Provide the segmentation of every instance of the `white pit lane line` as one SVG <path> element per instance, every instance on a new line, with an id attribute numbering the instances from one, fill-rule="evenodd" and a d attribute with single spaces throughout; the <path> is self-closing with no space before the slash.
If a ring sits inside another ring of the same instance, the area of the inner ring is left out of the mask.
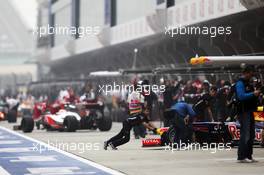
<path id="1" fill-rule="evenodd" d="M 11 144 L 19 144 L 23 142 L 20 140 L 0 140 L 0 145 Z"/>
<path id="2" fill-rule="evenodd" d="M 0 153 L 19 153 L 26 152 L 30 152 L 35 148 L 33 147 L 17 147 L 13 148 L 0 148 Z"/>
<path id="3" fill-rule="evenodd" d="M 12 175 L 5 170 L 5 169 L 0 166 L 0 174 L 3 175 Z"/>
<path id="4" fill-rule="evenodd" d="M 50 149 L 57 152 L 79 161 L 83 163 L 91 166 L 98 169 L 110 174 L 117 175 L 124 175 L 124 173 L 117 171 L 96 163 L 92 161 L 77 156 L 68 152 L 64 151 L 52 146 L 47 144 L 43 142 L 32 138 L 14 131 L 11 130 L 4 127 L 0 126 L 0 130 L 1 129 L 15 135 L 23 138 L 30 141 L 37 143 L 42 146 Z"/>

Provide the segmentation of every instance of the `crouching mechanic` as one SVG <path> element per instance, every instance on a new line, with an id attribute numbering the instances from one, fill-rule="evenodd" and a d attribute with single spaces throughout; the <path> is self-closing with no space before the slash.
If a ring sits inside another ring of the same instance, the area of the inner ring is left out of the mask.
<path id="1" fill-rule="evenodd" d="M 117 150 L 116 146 L 117 147 L 126 143 L 129 142 L 130 138 L 130 132 L 133 127 L 138 125 L 143 124 L 144 127 L 154 132 L 155 133 L 157 133 L 157 128 L 154 127 L 149 121 L 149 116 L 150 110 L 146 107 L 148 106 L 144 96 L 140 93 L 136 91 L 134 91 L 130 94 L 129 95 L 128 99 L 129 105 L 129 114 L 128 118 L 123 121 L 123 125 L 121 131 L 115 136 L 108 140 L 109 141 L 104 142 L 104 147 L 105 151 L 109 145 L 113 150 Z"/>
<path id="2" fill-rule="evenodd" d="M 196 115 L 196 114 L 193 109 L 192 106 L 184 102 L 179 102 L 174 105 L 170 109 L 174 111 L 174 122 L 172 123 L 172 127 L 174 127 L 176 135 L 174 142 L 175 143 L 179 144 L 180 142 L 180 140 L 183 143 L 189 142 L 187 141 L 190 140 L 192 136 L 192 128 L 190 124 L 189 126 L 189 120 L 192 120 Z"/>

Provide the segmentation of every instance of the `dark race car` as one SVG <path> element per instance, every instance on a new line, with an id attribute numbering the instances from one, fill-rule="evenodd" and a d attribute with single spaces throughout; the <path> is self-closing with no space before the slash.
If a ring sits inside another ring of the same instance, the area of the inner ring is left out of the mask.
<path id="1" fill-rule="evenodd" d="M 234 146 L 238 145 L 238 143 L 240 136 L 240 126 L 239 122 L 235 121 L 233 122 L 194 122 L 192 125 L 192 131 L 195 136 L 195 140 L 189 139 L 190 140 L 201 144 L 206 143 L 221 143 L 230 144 L 230 146 Z M 143 140 L 142 143 L 143 146 L 161 146 L 170 145 L 174 142 L 176 135 L 176 130 L 172 127 L 162 128 L 158 129 L 158 133 L 162 136 L 160 138 L 146 139 Z M 258 145 L 264 146 L 264 112 L 254 112 L 255 124 L 255 144 Z"/>

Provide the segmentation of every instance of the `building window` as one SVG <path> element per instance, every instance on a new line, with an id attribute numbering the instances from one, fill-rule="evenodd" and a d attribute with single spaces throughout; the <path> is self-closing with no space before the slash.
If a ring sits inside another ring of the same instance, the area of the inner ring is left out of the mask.
<path id="1" fill-rule="evenodd" d="M 157 0 L 157 5 L 159 5 L 166 2 L 164 1 L 166 0 Z"/>
<path id="2" fill-rule="evenodd" d="M 111 0 L 111 22 L 110 26 L 115 26 L 117 22 L 117 17 L 116 14 L 117 16 L 116 12 L 117 14 L 117 10 L 116 7 L 117 9 L 117 4 L 116 0 Z"/>
<path id="3" fill-rule="evenodd" d="M 80 0 L 72 0 L 72 16 L 71 14 L 72 18 L 72 26 L 76 28 L 76 29 L 79 28 L 80 24 Z M 75 36 L 72 36 L 76 39 L 79 38 L 79 34 L 80 33 L 76 32 Z"/>
<path id="4" fill-rule="evenodd" d="M 53 34 L 48 35 L 50 36 L 50 46 L 53 47 L 54 47 L 55 43 L 55 35 Z M 55 26 L 55 14 L 51 14 L 50 19 L 50 26 L 53 27 Z"/>
<path id="5" fill-rule="evenodd" d="M 175 0 L 167 0 L 167 8 L 170 7 L 174 6 L 175 4 Z"/>
<path id="6" fill-rule="evenodd" d="M 56 3 L 58 0 L 52 0 L 51 3 L 52 4 Z"/>

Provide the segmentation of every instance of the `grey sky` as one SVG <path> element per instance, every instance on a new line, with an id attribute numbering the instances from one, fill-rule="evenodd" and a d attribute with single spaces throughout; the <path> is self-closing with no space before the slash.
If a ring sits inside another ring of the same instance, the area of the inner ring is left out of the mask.
<path id="1" fill-rule="evenodd" d="M 26 25 L 27 26 L 32 29 L 36 25 L 37 13 L 37 0 L 11 0 L 12 4 L 14 4 L 15 9 L 17 10 L 20 15 L 22 20 L 23 20 Z"/>

